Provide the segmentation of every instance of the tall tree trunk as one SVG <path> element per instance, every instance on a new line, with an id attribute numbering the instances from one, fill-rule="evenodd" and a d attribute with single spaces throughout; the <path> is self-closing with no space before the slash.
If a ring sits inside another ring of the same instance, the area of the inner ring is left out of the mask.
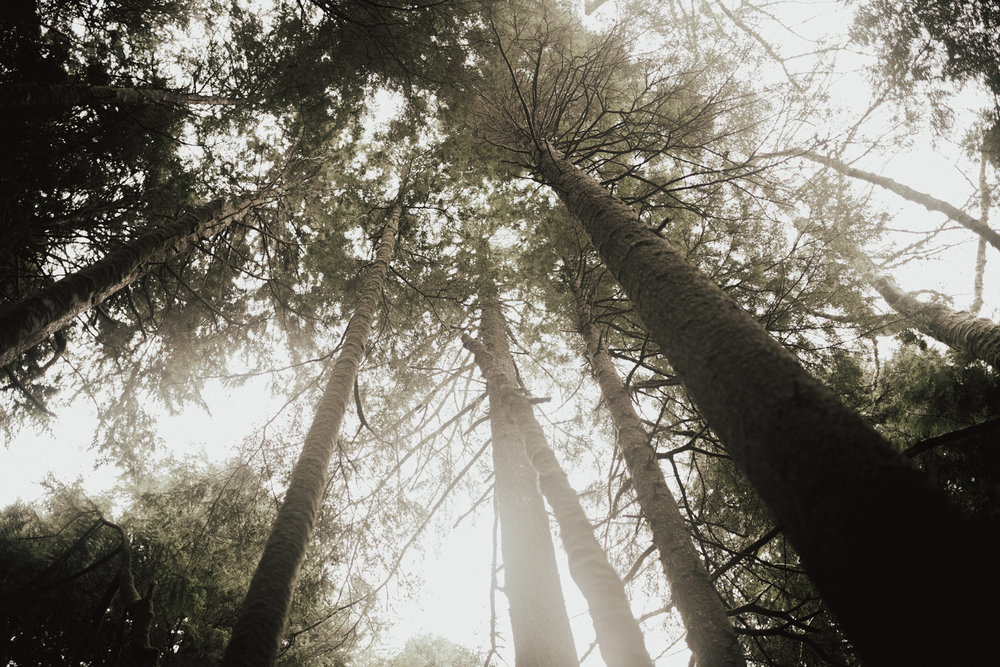
<path id="1" fill-rule="evenodd" d="M 904 198 L 921 205 L 929 210 L 943 213 L 956 222 L 977 234 L 996 248 L 1000 250 L 1000 233 L 990 228 L 984 221 L 974 218 L 951 204 L 915 190 L 892 179 L 852 167 L 838 160 L 810 152 L 806 152 L 799 155 L 834 169 L 843 174 L 869 182 L 896 193 Z"/>
<path id="2" fill-rule="evenodd" d="M 64 107 L 108 105 L 112 104 L 131 105 L 160 104 L 178 106 L 205 105 L 217 106 L 233 104 L 233 100 L 222 96 L 204 95 L 189 92 L 150 88 L 131 88 L 68 83 L 17 83 L 0 86 L 0 108 L 25 107 Z"/>
<path id="3" fill-rule="evenodd" d="M 983 282 L 986 263 L 986 242 L 981 236 L 977 249 L 974 283 L 974 301 L 970 308 L 971 313 L 978 316 L 983 304 Z M 988 158 L 985 141 L 981 151 L 981 161 L 979 178 L 980 200 L 980 220 L 984 226 L 989 226 L 989 215 L 992 202 L 987 175 Z"/>
<path id="4" fill-rule="evenodd" d="M 830 391 L 804 371 L 793 356 L 675 248 L 639 220 L 636 213 L 544 141 L 534 153 L 538 173 L 583 224 L 607 266 L 625 290 L 653 339 L 657 342 L 720 440 L 773 512 L 810 575 L 865 661 L 874 665 L 952 664 L 959 652 L 967 664 L 986 664 L 995 658 L 992 631 L 998 621 L 997 608 L 985 612 L 985 603 L 997 597 L 997 576 L 985 553 L 989 551 L 948 499 Z"/>
<path id="5" fill-rule="evenodd" d="M 0 368 L 10 363 L 21 354 L 67 326 L 75 317 L 101 303 L 123 288 L 135 282 L 155 266 L 163 263 L 194 246 L 199 241 L 211 238 L 275 195 L 268 192 L 226 203 L 220 199 L 194 209 L 172 222 L 152 230 L 125 244 L 89 266 L 61 279 L 48 287 L 18 302 L 6 304 L 0 307 Z"/>
<path id="6" fill-rule="evenodd" d="M 620 579 L 608 562 L 606 555 L 594 536 L 593 529 L 554 454 L 548 446 L 542 430 L 534 416 L 529 402 L 508 373 L 493 357 L 482 342 L 462 334 L 463 344 L 474 354 L 476 362 L 486 379 L 491 401 L 491 410 L 500 410 L 515 423 L 527 458 L 537 475 L 538 487 L 551 507 L 558 523 L 572 576 L 587 601 L 602 656 L 607 664 L 613 667 L 631 667 L 652 666 L 638 623 L 633 616 Z M 526 656 L 527 664 L 550 664 Z"/>
<path id="7" fill-rule="evenodd" d="M 592 321 L 591 308 L 584 294 L 576 270 L 570 277 L 570 284 L 575 300 L 579 331 L 584 341 L 592 372 L 599 385 L 603 399 L 609 410 L 616 430 L 616 441 L 625 463 L 642 513 L 650 528 L 654 544 L 658 550 L 663 571 L 669 584 L 673 602 L 680 612 L 687 634 L 687 642 L 699 666 L 738 667 L 746 664 L 738 641 L 722 600 L 713 586 L 705 566 L 698 555 L 677 505 L 668 487 L 647 434 L 607 350 L 601 343 L 600 335 Z"/>
<path id="8" fill-rule="evenodd" d="M 576 666 L 578 660 L 560 583 L 547 513 L 537 485 L 537 476 L 528 459 L 515 418 L 504 402 L 495 383 L 488 383 L 495 481 L 495 499 L 500 524 L 504 577 L 504 592 L 509 602 L 516 665 L 525 667 L 533 665 Z M 481 318 L 480 337 L 506 377 L 515 378 L 513 359 L 509 349 L 504 318 L 494 283 L 489 282 L 480 291 Z"/>
<path id="9" fill-rule="evenodd" d="M 985 362 L 1000 370 L 1000 326 L 990 320 L 977 317 L 968 312 L 953 310 L 941 304 L 922 302 L 911 294 L 902 290 L 891 278 L 878 274 L 870 282 L 891 307 L 902 315 L 920 331 L 953 348 Z"/>
<path id="10" fill-rule="evenodd" d="M 327 479 L 327 470 L 360 364 L 387 276 L 397 237 L 404 193 L 402 188 L 383 229 L 374 261 L 367 269 L 355 311 L 347 326 L 341 352 L 331 371 L 298 460 L 294 468 L 286 495 L 280 507 L 222 661 L 223 665 L 246 667 L 269 666 L 274 664 L 287 625 L 295 585 L 320 507 Z"/>

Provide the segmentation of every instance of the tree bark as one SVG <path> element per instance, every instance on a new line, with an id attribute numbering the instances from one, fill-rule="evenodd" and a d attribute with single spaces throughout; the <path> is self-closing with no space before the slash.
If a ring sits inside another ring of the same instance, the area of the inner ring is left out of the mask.
<path id="1" fill-rule="evenodd" d="M 189 92 L 150 88 L 136 88 L 67 83 L 17 83 L 0 86 L 0 108 L 60 107 L 158 104 L 178 106 L 205 105 L 215 106 L 232 105 L 234 100 L 221 96 L 205 95 Z"/>
<path id="2" fill-rule="evenodd" d="M 801 156 L 832 168 L 846 175 L 864 180 L 896 193 L 904 198 L 921 205 L 929 210 L 943 213 L 956 222 L 974 232 L 996 248 L 1000 250 L 1000 233 L 990 228 L 984 221 L 976 219 L 949 203 L 913 189 L 886 177 L 852 167 L 838 160 L 810 152 L 800 153 Z"/>
<path id="3" fill-rule="evenodd" d="M 286 629 L 296 582 L 320 507 L 327 480 L 327 470 L 360 364 L 387 276 L 396 241 L 402 209 L 402 187 L 381 234 L 374 262 L 367 269 L 355 311 L 347 326 L 341 352 L 331 371 L 288 487 L 248 591 L 222 661 L 223 665 L 246 667 L 269 666 L 274 664 Z"/>
<path id="4" fill-rule="evenodd" d="M 978 244 L 974 280 L 974 299 L 970 309 L 971 314 L 978 316 L 983 304 L 983 282 L 986 263 L 986 244 L 985 239 L 981 237 Z M 987 168 L 988 158 L 985 143 L 981 152 L 981 161 L 979 178 L 980 198 L 980 222 L 985 226 L 989 227 L 989 214 L 992 202 L 987 176 Z"/>
<path id="5" fill-rule="evenodd" d="M 583 293 L 577 275 L 572 275 L 569 282 L 575 299 L 579 331 L 585 343 L 588 360 L 616 430 L 616 442 L 626 465 L 642 514 L 650 528 L 663 571 L 669 584 L 673 602 L 680 613 L 687 633 L 687 642 L 698 665 L 718 667 L 738 667 L 746 664 L 739 643 L 724 606 L 694 546 L 682 516 L 668 487 L 646 432 L 606 348 L 601 345 L 600 336 L 592 321 L 590 305 Z"/>
<path id="6" fill-rule="evenodd" d="M 504 402 L 496 383 L 488 383 L 495 481 L 494 493 L 500 524 L 504 577 L 504 592 L 509 602 L 516 665 L 576 666 L 578 660 L 560 583 L 548 517 L 537 483 L 537 476 L 529 461 L 514 416 Z M 507 378 L 516 377 L 508 343 L 505 322 L 494 284 L 490 282 L 480 290 L 481 320 L 479 336 Z"/>
<path id="7" fill-rule="evenodd" d="M 870 282 L 891 307 L 902 315 L 918 330 L 953 348 L 1000 369 L 1000 326 L 990 320 L 977 317 L 969 312 L 953 310 L 941 304 L 922 302 L 911 294 L 902 290 L 891 278 L 877 274 Z"/>
<path id="8" fill-rule="evenodd" d="M 641 630 L 631 611 L 621 580 L 608 562 L 606 555 L 594 536 L 593 529 L 580 504 L 577 495 L 546 441 L 543 431 L 534 416 L 528 399 L 487 350 L 483 343 L 463 334 L 462 342 L 474 355 L 491 393 L 491 410 L 498 408 L 508 413 L 517 425 L 528 460 L 537 473 L 538 487 L 551 507 L 558 523 L 572 576 L 587 601 L 602 656 L 606 664 L 612 667 L 640 667 L 653 664 L 645 647 Z M 548 664 L 536 659 L 524 664 Z"/>
<path id="9" fill-rule="evenodd" d="M 891 308 L 904 317 L 909 324 L 919 331 L 952 348 L 1000 369 L 1000 326 L 990 320 L 978 317 L 966 311 L 956 311 L 941 304 L 922 302 L 914 295 L 901 289 L 890 276 L 884 275 L 864 252 L 845 238 L 840 238 L 834 244 L 835 251 L 853 267 L 883 298 Z"/>
<path id="10" fill-rule="evenodd" d="M 995 653 L 991 634 L 999 619 L 997 610 L 983 611 L 997 593 L 997 576 L 986 555 L 990 550 L 946 497 L 831 392 L 802 369 L 794 357 L 674 247 L 641 222 L 636 213 L 544 141 L 534 153 L 538 173 L 583 224 L 606 265 L 625 290 L 638 314 L 727 450 L 774 513 L 810 575 L 865 661 L 873 665 L 949 664 L 959 651 L 968 664 L 990 663 Z"/>
<path id="11" fill-rule="evenodd" d="M 63 278 L 41 291 L 18 302 L 0 306 L 0 367 L 6 366 L 26 351 L 68 325 L 75 317 L 101 303 L 123 288 L 135 282 L 154 267 L 193 247 L 198 242 L 215 236 L 273 195 L 261 194 L 226 204 L 220 199 L 194 209 L 172 222 L 148 232 L 125 244 L 84 269 Z"/>

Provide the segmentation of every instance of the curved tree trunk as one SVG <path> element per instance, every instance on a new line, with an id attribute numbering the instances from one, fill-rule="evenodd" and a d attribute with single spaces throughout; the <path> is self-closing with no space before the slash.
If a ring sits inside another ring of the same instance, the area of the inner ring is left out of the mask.
<path id="1" fill-rule="evenodd" d="M 355 311 L 347 326 L 340 356 L 334 364 L 298 460 L 294 468 L 286 495 L 280 507 L 222 661 L 223 665 L 244 667 L 269 666 L 274 664 L 287 625 L 295 585 L 320 507 L 327 479 L 327 470 L 370 332 L 394 250 L 402 209 L 402 187 L 381 234 L 374 262 L 368 267 Z"/>
<path id="2" fill-rule="evenodd" d="M 560 528 L 562 540 L 568 558 L 571 575 L 586 599 L 604 661 L 612 667 L 633 667 L 652 666 L 638 623 L 632 614 L 621 580 L 608 562 L 606 555 L 594 536 L 593 529 L 554 454 L 549 447 L 527 399 L 514 382 L 494 359 L 481 342 L 463 334 L 462 341 L 466 348 L 473 352 L 476 362 L 486 379 L 491 396 L 491 408 L 504 410 L 516 421 L 528 459 L 537 474 L 539 488 L 552 509 Z M 524 664 L 547 664 L 532 660 Z"/>
<path id="3" fill-rule="evenodd" d="M 576 666 L 578 660 L 560 582 L 547 512 L 537 486 L 537 476 L 529 461 L 514 417 L 504 403 L 495 383 L 488 383 L 495 481 L 494 495 L 500 524 L 504 579 L 503 590 L 509 602 L 516 665 L 526 667 L 531 665 Z M 505 322 L 494 284 L 488 283 L 480 292 L 481 317 L 480 337 L 506 377 L 516 377 L 508 343 Z"/>
<path id="4" fill-rule="evenodd" d="M 579 331 L 584 341 L 592 372 L 599 385 L 603 399 L 610 412 L 616 432 L 616 441 L 625 463 L 642 513 L 651 531 L 654 544 L 658 550 L 662 568 L 670 587 L 673 602 L 680 612 L 687 634 L 687 642 L 698 665 L 706 667 L 738 667 L 746 664 L 737 638 L 722 600 L 715 589 L 705 566 L 698 555 L 677 505 L 668 487 L 647 434 L 606 348 L 601 345 L 600 336 L 592 321 L 589 305 L 576 275 L 569 278 L 575 301 Z"/>
<path id="5" fill-rule="evenodd" d="M 128 664 L 137 667 L 156 667 L 159 663 L 160 651 L 151 646 L 149 636 L 153 619 L 152 588 L 145 598 L 141 597 L 135 587 L 131 566 L 131 546 L 123 528 L 101 518 L 101 522 L 117 532 L 121 540 L 119 547 L 121 556 L 121 562 L 118 574 L 118 596 L 128 623 L 123 640 L 122 659 Z"/>
<path id="6" fill-rule="evenodd" d="M 195 93 L 152 88 L 131 88 L 68 83 L 18 83 L 0 86 L 0 108 L 25 107 L 60 107 L 93 106 L 116 104 L 127 105 L 161 104 L 179 106 L 204 105 L 218 106 L 234 104 L 232 100 L 221 96 L 203 95 Z"/>
<path id="7" fill-rule="evenodd" d="M 852 167 L 838 160 L 810 152 L 806 152 L 799 155 L 834 169 L 843 174 L 869 182 L 896 193 L 904 198 L 921 205 L 929 210 L 943 213 L 956 222 L 977 234 L 996 248 L 1000 250 L 1000 233 L 990 228 L 984 221 L 974 218 L 951 204 L 915 190 L 892 179 Z"/>
<path id="8" fill-rule="evenodd" d="M 118 248 L 93 264 L 56 282 L 37 293 L 19 301 L 0 307 L 0 367 L 9 364 L 26 351 L 68 325 L 75 317 L 101 303 L 120 290 L 138 280 L 156 265 L 167 261 L 203 240 L 213 237 L 244 216 L 252 209 L 272 198 L 274 194 L 260 194 L 253 197 L 245 197 L 228 204 L 219 199 L 194 209 L 174 221 L 146 233 Z"/>
<path id="9" fill-rule="evenodd" d="M 801 557 L 804 566 L 865 661 L 873 665 L 951 664 L 959 653 L 967 664 L 986 664 L 995 658 L 992 634 L 999 612 L 983 610 L 997 596 L 997 577 L 982 540 L 940 490 L 896 452 L 856 414 L 801 368 L 796 359 L 678 250 L 641 222 L 636 213 L 544 141 L 534 154 L 537 170 L 584 226 L 608 268 L 624 288 L 636 310 L 734 461 L 742 468 Z"/>

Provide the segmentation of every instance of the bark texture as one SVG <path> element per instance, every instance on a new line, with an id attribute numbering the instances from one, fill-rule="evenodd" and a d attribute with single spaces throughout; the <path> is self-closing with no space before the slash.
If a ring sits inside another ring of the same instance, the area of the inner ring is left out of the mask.
<path id="1" fill-rule="evenodd" d="M 687 633 L 687 643 L 698 665 L 718 667 L 738 667 L 746 664 L 739 643 L 724 606 L 692 542 L 683 518 L 669 489 L 649 441 L 649 437 L 606 348 L 602 346 L 599 333 L 592 322 L 589 305 L 574 275 L 570 284 L 575 298 L 579 331 L 584 341 L 592 372 L 599 385 L 603 399 L 609 410 L 616 430 L 616 441 L 628 471 L 642 514 L 650 528 L 663 571 L 669 584 L 673 603 L 680 613 Z"/>
<path id="2" fill-rule="evenodd" d="M 504 577 L 504 592 L 509 602 L 516 665 L 525 667 L 533 665 L 576 666 L 578 660 L 560 582 L 547 512 L 537 486 L 537 475 L 529 462 L 518 426 L 496 383 L 488 383 L 495 480 L 494 494 L 500 526 Z M 516 376 L 508 343 L 504 316 L 493 284 L 489 283 L 480 291 L 481 313 L 480 337 L 502 372 L 508 379 Z"/>
<path id="3" fill-rule="evenodd" d="M 940 304 L 923 302 L 912 294 L 901 289 L 893 279 L 881 273 L 879 269 L 859 247 L 842 238 L 834 244 L 835 251 L 853 266 L 879 293 L 891 308 L 904 317 L 909 324 L 921 332 L 956 350 L 960 351 L 1000 369 L 1000 326 L 988 319 L 980 318 L 969 312 L 957 311 Z"/>
<path id="4" fill-rule="evenodd" d="M 538 487 L 551 507 L 559 526 L 572 577 L 587 601 L 602 656 L 606 664 L 612 667 L 653 667 L 639 625 L 632 614 L 621 580 L 608 562 L 606 555 L 594 535 L 593 530 L 566 475 L 548 446 L 543 431 L 534 416 L 528 399 L 490 354 L 482 343 L 463 333 L 462 342 L 472 352 L 491 392 L 491 409 L 498 404 L 516 420 L 528 458 L 538 477 Z M 531 661 L 524 664 L 547 664 L 539 661 Z M 494 394 L 498 403 L 492 401 Z"/>
<path id="5" fill-rule="evenodd" d="M 868 665 L 953 664 L 958 655 L 968 664 L 985 664 L 995 658 L 991 629 L 1000 621 L 996 607 L 986 612 L 984 602 L 994 600 L 998 589 L 995 568 L 988 564 L 987 546 L 942 493 L 827 389 L 802 369 L 795 358 L 680 252 L 639 220 L 635 212 L 544 141 L 535 153 L 537 171 L 587 229 L 593 243 L 714 431 L 771 510 L 801 557 L 804 566 Z"/>
<path id="6" fill-rule="evenodd" d="M 892 308 L 901 314 L 920 331 L 953 348 L 1000 369 L 1000 326 L 990 320 L 978 317 L 966 311 L 955 311 L 941 304 L 925 303 L 899 288 L 893 280 L 886 276 L 877 276 L 870 282 Z"/>
<path id="7" fill-rule="evenodd" d="M 259 195 L 240 199 L 228 204 L 219 199 L 194 209 L 172 222 L 150 231 L 127 243 L 91 265 L 18 302 L 0 306 L 0 367 L 7 365 L 23 353 L 65 327 L 78 315 L 101 303 L 123 288 L 135 282 L 154 267 L 191 248 L 198 242 L 213 237 L 274 195 Z"/>
<path id="8" fill-rule="evenodd" d="M 27 107 L 67 107 L 108 105 L 112 104 L 129 105 L 161 104 L 179 106 L 204 105 L 216 106 L 233 104 L 232 100 L 221 96 L 203 95 L 189 92 L 150 88 L 133 88 L 64 83 L 18 83 L 0 86 L 0 108 Z"/>
<path id="9" fill-rule="evenodd" d="M 852 167 L 838 160 L 807 151 L 802 156 L 836 170 L 846 175 L 864 180 L 896 193 L 904 198 L 921 205 L 929 210 L 943 213 L 954 221 L 976 233 L 996 248 L 1000 250 L 1000 233 L 990 228 L 984 221 L 974 218 L 951 204 L 915 190 L 892 179 Z"/>
<path id="10" fill-rule="evenodd" d="M 978 315 L 983 305 L 983 282 L 986 263 L 986 240 L 981 237 L 977 247 L 977 255 L 974 282 L 974 299 L 969 311 L 974 315 Z M 989 227 L 989 214 L 992 203 L 991 194 L 987 177 L 987 169 L 988 159 L 984 145 L 981 155 L 981 161 L 979 178 L 980 200 L 980 222 L 985 226 Z"/>
<path id="11" fill-rule="evenodd" d="M 341 352 L 331 371 L 301 452 L 293 470 L 290 483 L 251 583 L 222 661 L 223 665 L 246 667 L 269 666 L 274 664 L 287 624 L 296 581 L 311 537 L 327 480 L 327 471 L 346 408 L 353 395 L 352 390 L 386 279 L 395 246 L 402 209 L 402 192 L 391 211 L 381 235 L 374 262 L 368 267 L 355 311 L 347 326 Z"/>

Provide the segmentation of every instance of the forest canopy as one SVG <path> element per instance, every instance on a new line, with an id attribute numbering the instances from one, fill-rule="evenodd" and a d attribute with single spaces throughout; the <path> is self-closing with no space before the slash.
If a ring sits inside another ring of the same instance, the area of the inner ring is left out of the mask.
<path id="1" fill-rule="evenodd" d="M 718 665 L 989 664 L 998 611 L 984 611 L 1000 590 L 991 556 L 1000 517 L 1000 294 L 993 282 L 1000 236 L 989 219 L 1000 178 L 1000 18 L 992 2 L 838 2 L 418 0 L 13 0 L 0 24 L 0 423 L 6 440 L 0 532 L 0 657 L 6 664 L 129 665 Z"/>

